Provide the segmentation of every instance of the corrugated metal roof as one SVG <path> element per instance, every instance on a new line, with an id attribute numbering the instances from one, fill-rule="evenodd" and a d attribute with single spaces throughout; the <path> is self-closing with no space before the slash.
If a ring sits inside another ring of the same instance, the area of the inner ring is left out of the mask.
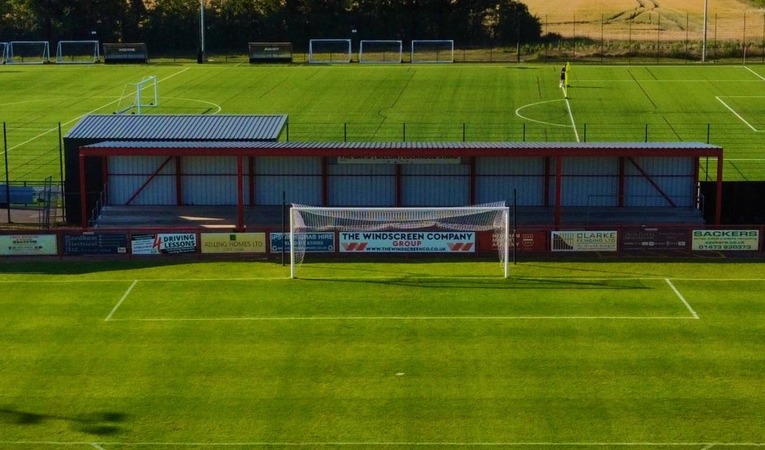
<path id="1" fill-rule="evenodd" d="M 71 139 L 96 139 L 142 141 L 154 140 L 159 141 L 276 141 L 287 123 L 287 115 L 115 115 L 100 115 L 93 114 L 83 117 L 64 137 Z"/>
<path id="2" fill-rule="evenodd" d="M 652 142 L 648 143 L 616 142 L 579 143 L 569 142 L 545 142 L 541 143 L 527 142 L 267 142 L 227 141 L 205 142 L 187 140 L 170 142 L 164 141 L 133 141 L 129 142 L 111 141 L 106 141 L 86 146 L 90 148 L 99 148 L 140 149 L 144 148 L 171 149 L 259 149 L 265 148 L 286 150 L 293 149 L 336 149 L 340 150 L 355 149 L 401 149 L 405 150 L 430 149 L 537 149 L 541 150 L 554 149 L 597 149 L 610 150 L 614 149 L 657 150 L 663 149 L 670 150 L 701 150 L 720 149 L 719 146 L 695 142 Z"/>

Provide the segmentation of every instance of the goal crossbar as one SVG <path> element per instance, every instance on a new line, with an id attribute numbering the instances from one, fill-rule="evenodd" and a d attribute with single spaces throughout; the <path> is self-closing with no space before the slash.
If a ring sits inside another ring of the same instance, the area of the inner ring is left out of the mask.
<path id="1" fill-rule="evenodd" d="M 290 278 L 297 278 L 296 269 L 303 261 L 305 254 L 305 237 L 307 233 L 319 231 L 355 231 L 359 232 L 389 230 L 418 230 L 433 229 L 463 231 L 493 231 L 493 239 L 497 247 L 499 258 L 503 265 L 504 278 L 508 277 L 510 237 L 509 209 L 503 201 L 484 205 L 457 207 L 319 207 L 293 204 L 290 213 Z"/>

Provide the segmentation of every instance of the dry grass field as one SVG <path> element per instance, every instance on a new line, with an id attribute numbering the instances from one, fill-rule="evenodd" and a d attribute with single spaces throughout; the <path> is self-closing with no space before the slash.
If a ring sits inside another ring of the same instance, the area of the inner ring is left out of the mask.
<path id="1" fill-rule="evenodd" d="M 609 15 L 619 13 L 626 13 L 656 11 L 691 13 L 703 13 L 704 1 L 700 0 L 523 0 L 532 13 L 538 16 L 549 14 L 604 14 Z M 737 0 L 708 0 L 709 13 L 740 13 L 745 10 L 752 9 L 749 2 Z"/>
<path id="2" fill-rule="evenodd" d="M 654 41 L 658 38 L 663 41 L 686 41 L 700 40 L 703 32 L 704 0 L 524 0 L 530 11 L 542 20 L 544 34 L 556 33 L 566 37 L 584 37 L 636 41 Z M 710 40 L 760 42 L 764 40 L 763 32 L 763 8 L 754 8 L 753 3 L 740 0 L 708 0 L 708 36 Z"/>

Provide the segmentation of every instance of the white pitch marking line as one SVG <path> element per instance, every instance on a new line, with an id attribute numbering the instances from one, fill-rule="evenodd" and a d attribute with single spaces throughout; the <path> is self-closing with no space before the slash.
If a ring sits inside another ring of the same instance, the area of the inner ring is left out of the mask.
<path id="1" fill-rule="evenodd" d="M 698 317 L 680 316 L 676 317 L 670 316 L 338 316 L 312 317 L 306 316 L 304 317 L 222 317 L 216 318 L 212 317 L 192 318 L 136 318 L 114 319 L 110 321 L 135 322 L 223 322 L 228 321 L 232 322 L 279 321 L 407 321 L 448 321 L 515 321 L 572 320 L 589 320 L 593 321 L 602 320 L 694 320 Z"/>
<path id="2" fill-rule="evenodd" d="M 718 96 L 714 97 L 730 111 L 746 125 L 755 132 L 760 132 L 746 120 L 731 107 L 726 103 Z"/>
<path id="3" fill-rule="evenodd" d="M 698 315 L 684 297 L 674 285 L 668 277 L 664 279 L 674 292 L 679 299 L 683 302 L 692 315 L 694 319 L 699 319 Z"/>
<path id="4" fill-rule="evenodd" d="M 105 319 L 105 321 L 110 321 L 112 317 L 117 310 L 125 300 L 131 292 L 138 282 L 138 280 L 134 280 L 130 286 L 123 295 L 119 301 L 114 307 L 109 314 Z"/>
<path id="5" fill-rule="evenodd" d="M 572 127 L 573 128 L 576 139 L 577 142 L 581 142 L 576 126 L 571 107 L 568 97 L 566 97 L 565 100 Z"/>
<path id="6" fill-rule="evenodd" d="M 710 443 L 682 442 L 458 442 L 412 441 L 408 442 L 400 441 L 317 441 L 310 442 L 288 441 L 278 442 L 254 441 L 252 442 L 105 442 L 100 444 L 106 445 L 139 447 L 334 447 L 389 447 L 393 446 L 420 447 L 628 447 L 700 447 L 704 449 L 715 447 L 765 447 L 765 443 L 738 443 L 732 442 Z M 44 445 L 68 446 L 87 445 L 93 446 L 98 444 L 89 442 L 21 441 L 0 441 L 1 445 L 17 445 L 21 446 Z"/>
<path id="7" fill-rule="evenodd" d="M 765 81 L 765 77 L 757 73 L 747 66 L 744 66 L 744 68 L 753 74 L 757 77 L 764 81 Z"/>
<path id="8" fill-rule="evenodd" d="M 59 124 L 63 127 L 79 120 L 85 116 L 96 112 L 107 107 L 112 104 L 117 103 L 125 97 L 120 97 L 118 99 L 105 104 L 100 107 L 79 116 L 69 121 Z M 59 130 L 59 127 L 55 127 L 39 134 L 25 141 L 7 149 L 8 153 L 9 152 L 29 143 L 46 135 Z M 157 81 L 158 83 L 167 80 L 184 72 L 191 68 L 188 67 L 178 72 L 177 72 Z M 0 151 L 0 155 L 5 153 L 7 151 Z"/>
<path id="9" fill-rule="evenodd" d="M 96 449 L 99 450 L 106 450 L 102 447 L 97 443 L 91 443 L 91 446 Z"/>

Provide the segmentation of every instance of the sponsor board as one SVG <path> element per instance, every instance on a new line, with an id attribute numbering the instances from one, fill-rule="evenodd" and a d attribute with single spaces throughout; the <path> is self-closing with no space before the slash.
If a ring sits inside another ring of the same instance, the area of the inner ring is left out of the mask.
<path id="1" fill-rule="evenodd" d="M 645 250 L 668 249 L 687 249 L 689 245 L 689 233 L 687 229 L 675 228 L 649 228 L 642 227 L 638 228 L 628 228 L 621 231 L 621 245 L 622 250 Z"/>
<path id="2" fill-rule="evenodd" d="M 551 231 L 551 250 L 563 252 L 567 251 L 574 252 L 592 252 L 601 251 L 616 252 L 618 247 L 617 240 L 618 235 L 617 231 Z"/>
<path id="3" fill-rule="evenodd" d="M 340 232 L 339 251 L 345 253 L 475 253 L 476 244 L 475 232 L 435 231 L 389 231 L 385 232 Z"/>
<path id="4" fill-rule="evenodd" d="M 40 256 L 57 255 L 57 239 L 56 235 L 38 235 L 30 234 L 28 235 L 0 235 L 0 255 L 7 256 L 20 256 L 31 255 Z"/>
<path id="5" fill-rule="evenodd" d="M 304 233 L 306 241 L 305 244 L 305 251 L 308 253 L 326 253 L 335 251 L 335 232 L 311 232 Z M 273 253 L 281 253 L 284 246 L 284 252 L 290 252 L 291 248 L 290 244 L 289 233 L 281 233 L 274 232 L 269 234 L 270 240 L 270 251 Z"/>
<path id="6" fill-rule="evenodd" d="M 255 232 L 253 233 L 202 233 L 200 238 L 201 242 L 201 252 L 209 254 L 224 253 L 266 253 L 265 232 Z"/>
<path id="7" fill-rule="evenodd" d="M 547 231 L 516 231 L 514 240 L 512 232 L 510 234 L 511 243 L 510 250 L 514 249 L 511 244 L 515 243 L 515 249 L 519 252 L 546 252 L 546 241 Z M 478 252 L 498 252 L 498 244 L 493 232 L 489 231 L 477 232 L 477 238 Z"/>
<path id="8" fill-rule="evenodd" d="M 163 254 L 186 253 L 192 253 L 196 251 L 197 238 L 195 233 L 160 233 L 158 234 L 139 234 L 133 235 L 131 242 L 131 253 L 135 255 L 150 255 Z"/>
<path id="9" fill-rule="evenodd" d="M 759 248 L 759 230 L 692 230 L 692 250 L 701 251 L 757 251 Z"/>
<path id="10" fill-rule="evenodd" d="M 123 233 L 84 233 L 82 234 L 68 234 L 63 236 L 63 251 L 64 255 L 96 255 L 127 254 L 127 234 Z"/>

